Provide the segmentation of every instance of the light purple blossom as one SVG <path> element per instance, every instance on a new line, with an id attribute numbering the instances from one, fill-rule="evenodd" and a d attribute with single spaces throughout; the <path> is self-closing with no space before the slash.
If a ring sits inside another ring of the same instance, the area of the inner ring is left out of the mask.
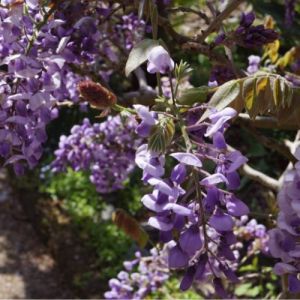
<path id="1" fill-rule="evenodd" d="M 161 46 L 155 46 L 150 52 L 148 56 L 148 62 L 147 71 L 150 73 L 154 73 L 158 72 L 162 74 L 168 73 L 174 69 L 174 62 L 171 58 L 168 52 Z"/>

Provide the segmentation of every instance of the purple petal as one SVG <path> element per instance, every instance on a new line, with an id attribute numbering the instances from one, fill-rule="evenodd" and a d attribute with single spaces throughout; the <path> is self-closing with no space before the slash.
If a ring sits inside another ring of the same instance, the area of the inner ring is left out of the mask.
<path id="1" fill-rule="evenodd" d="M 136 111 L 138 115 L 142 120 L 145 124 L 150 125 L 155 125 L 156 121 L 153 116 L 149 110 L 149 107 L 147 107 L 143 105 L 135 104 L 137 105 L 133 105 L 133 106 Z"/>
<path id="2" fill-rule="evenodd" d="M 199 229 L 196 225 L 192 225 L 183 233 L 181 235 L 179 241 L 179 243 L 182 249 L 184 249 L 189 255 L 193 255 L 196 251 L 201 249 L 203 245 L 200 235 Z"/>
<path id="3" fill-rule="evenodd" d="M 280 276 L 289 273 L 293 273 L 297 272 L 297 269 L 293 266 L 289 264 L 281 262 L 277 263 L 276 263 L 273 269 L 274 273 Z"/>
<path id="4" fill-rule="evenodd" d="M 297 274 L 290 274 L 288 277 L 288 281 L 289 291 L 292 293 L 299 293 L 300 291 L 300 280 L 297 278 Z"/>
<path id="5" fill-rule="evenodd" d="M 163 210 L 171 210 L 175 213 L 179 215 L 188 216 L 190 216 L 192 212 L 191 210 L 183 206 L 173 203 L 167 203 L 163 208 Z"/>
<path id="6" fill-rule="evenodd" d="M 216 173 L 216 174 L 211 175 L 205 178 L 200 181 L 200 184 L 208 187 L 217 185 L 218 184 L 223 182 L 227 184 L 228 184 L 228 181 L 224 175 L 220 173 Z"/>
<path id="7" fill-rule="evenodd" d="M 167 223 L 163 221 L 158 217 L 150 217 L 148 221 L 148 224 L 153 227 L 159 230 L 164 231 L 170 231 L 173 227 L 173 223 Z"/>
<path id="8" fill-rule="evenodd" d="M 152 48 L 153 49 L 149 52 L 148 59 L 149 63 L 148 64 L 147 70 L 149 73 L 158 72 L 163 73 L 161 74 L 167 73 L 172 70 L 174 69 L 174 62 L 171 58 L 168 52 L 161 46 L 157 46 Z"/>
<path id="9" fill-rule="evenodd" d="M 183 183 L 185 179 L 187 174 L 186 170 L 186 166 L 185 168 L 184 164 L 178 163 L 173 169 L 171 175 L 171 180 L 176 183 L 179 184 Z"/>
<path id="10" fill-rule="evenodd" d="M 226 202 L 226 207 L 229 214 L 233 216 L 238 217 L 249 214 L 249 209 L 247 205 L 239 199 L 234 196 L 233 195 L 227 203 Z"/>
<path id="11" fill-rule="evenodd" d="M 223 231 L 231 231 L 234 225 L 234 221 L 232 219 L 230 215 L 225 214 L 219 210 L 213 215 L 212 215 L 209 221 L 209 224 L 218 231 L 222 232 Z"/>
<path id="12" fill-rule="evenodd" d="M 188 268 L 180 284 L 180 289 L 181 291 L 185 291 L 189 289 L 191 286 L 193 282 L 196 270 L 194 266 Z"/>
<path id="13" fill-rule="evenodd" d="M 186 266 L 187 266 L 189 259 L 188 255 L 184 252 L 183 253 L 182 249 L 177 245 L 175 246 L 169 250 L 168 261 L 169 268 L 182 268 Z"/>
<path id="14" fill-rule="evenodd" d="M 191 153 L 180 152 L 176 153 L 174 153 L 169 155 L 173 157 L 181 163 L 192 166 L 198 167 L 202 167 L 202 163 L 199 158 L 195 155 Z"/>

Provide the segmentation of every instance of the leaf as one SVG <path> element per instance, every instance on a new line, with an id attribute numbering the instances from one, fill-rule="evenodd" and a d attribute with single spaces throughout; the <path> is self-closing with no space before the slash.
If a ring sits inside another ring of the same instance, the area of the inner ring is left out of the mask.
<path id="1" fill-rule="evenodd" d="M 287 83 L 285 83 L 284 96 L 284 100 L 287 107 L 290 107 L 291 106 L 294 92 L 293 88 Z"/>
<path id="2" fill-rule="evenodd" d="M 214 107 L 218 110 L 221 110 L 226 107 L 233 103 L 234 101 L 238 101 L 242 99 L 240 99 L 241 93 L 240 88 L 240 84 L 239 80 L 232 80 L 228 82 L 227 82 L 219 87 L 209 102 L 209 105 Z M 200 122 L 207 118 L 209 114 L 209 110 L 207 110 L 202 116 L 200 120 Z"/>
<path id="3" fill-rule="evenodd" d="M 181 95 L 177 101 L 179 104 L 186 105 L 192 105 L 195 103 L 201 103 L 205 102 L 208 94 L 210 90 L 210 88 L 206 86 L 200 86 L 202 87 L 191 88 L 183 91 Z"/>
<path id="4" fill-rule="evenodd" d="M 292 48 L 284 54 L 284 56 L 282 57 L 277 61 L 276 66 L 281 67 L 279 68 L 283 69 L 293 61 L 296 53 L 296 48 L 294 47 Z"/>
<path id="5" fill-rule="evenodd" d="M 149 239 L 148 235 L 145 231 L 140 225 L 139 222 L 122 209 L 117 209 L 113 214 L 112 218 L 113 222 L 131 238 L 138 243 L 141 248 L 145 247 Z"/>
<path id="6" fill-rule="evenodd" d="M 281 101 L 282 97 L 281 99 L 281 87 L 280 80 L 279 78 L 275 78 L 275 80 L 273 82 L 273 98 L 275 106 L 277 107 Z"/>
<path id="7" fill-rule="evenodd" d="M 261 291 L 261 287 L 259 286 L 253 286 L 252 283 L 246 283 L 239 285 L 235 290 L 236 297 L 237 296 L 241 296 L 254 297 L 258 296 Z"/>
<path id="8" fill-rule="evenodd" d="M 153 151 L 157 153 L 164 153 L 169 145 L 172 141 L 175 131 L 175 126 L 173 120 L 170 118 L 163 118 L 159 123 L 153 127 L 151 134 L 149 138 L 149 142 L 148 144 L 149 150 Z"/>
<path id="9" fill-rule="evenodd" d="M 141 20 L 143 16 L 146 2 L 148 0 L 141 0 L 139 6 L 138 12 L 138 16 L 139 20 Z"/>
<path id="10" fill-rule="evenodd" d="M 153 39 L 155 40 L 157 39 L 158 25 L 158 13 L 157 6 L 153 1 L 149 1 L 149 7 L 150 15 L 152 30 Z"/>
<path id="11" fill-rule="evenodd" d="M 278 40 L 273 41 L 275 42 L 270 43 L 265 46 L 265 55 L 269 56 L 269 59 L 270 57 L 272 63 L 275 63 L 278 58 L 279 54 L 278 52 L 280 47 L 280 41 Z"/>
<path id="12" fill-rule="evenodd" d="M 257 78 L 253 77 L 255 78 L 249 78 L 244 81 L 243 86 L 243 95 L 245 103 L 245 106 L 248 112 L 251 112 L 253 109 L 255 102 L 257 93 L 256 92 L 256 86 Z"/>
<path id="13" fill-rule="evenodd" d="M 144 39 L 134 47 L 133 48 L 130 53 L 125 67 L 125 72 L 126 76 L 130 76 L 128 75 L 137 68 L 143 63 L 147 60 L 149 52 L 154 48 L 154 47 L 159 45 L 159 42 L 155 40 L 149 39 Z"/>
<path id="14" fill-rule="evenodd" d="M 271 85 L 269 76 L 264 76 L 266 77 L 259 77 L 257 80 L 256 88 L 257 96 L 257 100 L 255 106 L 255 110 L 258 114 L 262 114 L 266 113 L 269 110 L 270 106 L 270 99 L 273 99 Z M 272 100 L 271 103 L 272 105 Z"/>

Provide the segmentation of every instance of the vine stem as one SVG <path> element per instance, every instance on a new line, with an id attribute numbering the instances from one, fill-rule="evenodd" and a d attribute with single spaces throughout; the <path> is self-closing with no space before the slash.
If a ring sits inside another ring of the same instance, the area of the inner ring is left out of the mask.
<path id="1" fill-rule="evenodd" d="M 204 246 L 207 252 L 209 252 L 208 243 L 208 236 L 206 228 L 206 220 L 202 199 L 202 193 L 201 188 L 199 184 L 199 175 L 197 170 L 194 166 L 192 172 L 192 176 L 195 186 L 197 199 L 199 203 L 200 217 L 200 222 L 202 226 L 203 230 L 204 240 Z M 172 75 L 170 71 L 169 76 L 169 77 L 173 106 L 176 117 L 179 121 L 179 123 L 181 130 L 182 135 L 185 142 L 187 152 L 192 154 L 192 143 L 188 135 L 188 133 L 186 127 L 182 118 L 179 112 L 179 110 L 176 104 L 176 95 L 174 91 L 172 80 Z M 175 89 L 177 92 L 178 88 L 178 82 L 177 85 Z M 214 269 L 213 271 L 211 264 L 210 267 L 213 273 L 214 273 Z"/>

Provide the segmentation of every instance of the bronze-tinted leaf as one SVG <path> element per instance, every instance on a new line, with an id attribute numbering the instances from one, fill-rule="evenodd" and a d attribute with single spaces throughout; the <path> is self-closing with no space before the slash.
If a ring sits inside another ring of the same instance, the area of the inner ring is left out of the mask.
<path id="1" fill-rule="evenodd" d="M 149 239 L 148 235 L 140 225 L 138 221 L 136 220 L 125 211 L 122 209 L 117 209 L 113 214 L 112 219 L 115 224 L 122 230 L 132 239 L 138 243 L 141 248 L 145 247 Z"/>
<path id="2" fill-rule="evenodd" d="M 247 111 L 251 111 L 253 108 L 255 102 L 256 94 L 256 83 L 257 79 L 256 77 L 252 77 L 247 79 L 243 82 L 243 94 L 245 105 L 245 109 L 246 107 Z"/>

